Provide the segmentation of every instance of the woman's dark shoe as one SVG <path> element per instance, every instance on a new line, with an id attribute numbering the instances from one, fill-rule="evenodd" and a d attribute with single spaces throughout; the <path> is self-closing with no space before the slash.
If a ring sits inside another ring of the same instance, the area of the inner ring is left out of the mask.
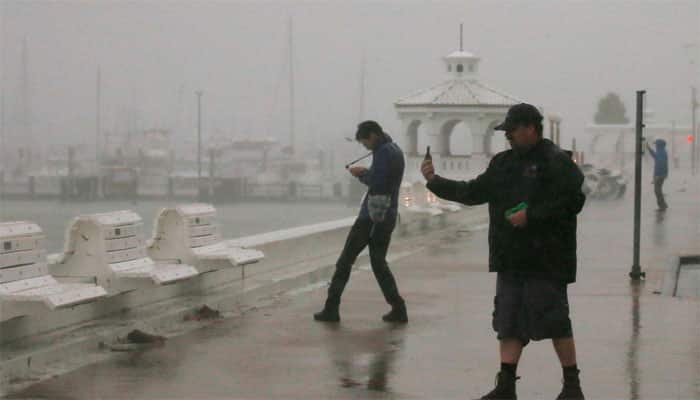
<path id="1" fill-rule="evenodd" d="M 338 310 L 332 310 L 325 308 L 322 311 L 314 314 L 314 320 L 321 322 L 330 322 L 335 323 L 340 322 L 340 318 Z"/>
<path id="2" fill-rule="evenodd" d="M 382 317 L 383 321 L 390 323 L 407 323 L 408 319 L 406 307 L 404 302 L 404 304 L 393 306 L 391 311 Z"/>

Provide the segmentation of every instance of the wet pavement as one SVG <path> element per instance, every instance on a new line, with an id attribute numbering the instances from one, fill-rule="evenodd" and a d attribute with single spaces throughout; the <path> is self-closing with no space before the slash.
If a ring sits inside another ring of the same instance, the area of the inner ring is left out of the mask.
<path id="1" fill-rule="evenodd" d="M 116 360 L 97 364 L 33 386 L 9 398 L 83 399 L 244 399 L 251 398 L 470 399 L 490 390 L 498 368 L 497 343 L 490 326 L 496 275 L 487 273 L 487 231 L 467 232 L 455 229 L 425 236 L 425 248 L 392 263 L 402 294 L 408 302 L 410 323 L 405 326 L 389 326 L 379 319 L 388 310 L 370 270 L 361 268 L 353 273 L 341 307 L 342 324 L 331 326 L 313 322 L 311 316 L 323 304 L 325 289 L 312 289 L 277 298 L 271 304 L 166 342 L 163 346 L 144 351 L 119 355 Z M 589 202 L 579 220 L 579 281 L 570 288 L 571 308 L 583 386 L 588 399 L 700 399 L 700 299 L 667 297 L 655 294 L 667 270 L 670 256 L 686 249 L 700 250 L 700 194 L 695 183 L 691 188 L 672 178 L 666 189 L 671 208 L 664 214 L 655 213 L 652 198 L 644 196 L 641 264 L 648 280 L 633 286 L 628 278 L 632 257 L 631 195 L 621 201 Z M 521 399 L 554 399 L 560 388 L 561 371 L 550 341 L 533 342 L 526 348 L 518 370 L 518 392 Z"/>

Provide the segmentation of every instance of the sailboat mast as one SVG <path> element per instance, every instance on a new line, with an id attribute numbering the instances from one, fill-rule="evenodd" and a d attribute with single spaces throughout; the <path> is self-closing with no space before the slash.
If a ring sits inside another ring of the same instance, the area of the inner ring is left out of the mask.
<path id="1" fill-rule="evenodd" d="M 0 169 L 4 170 L 4 166 L 7 161 L 5 150 L 5 143 L 6 145 L 5 134 L 5 81 L 4 68 L 0 68 Z M 0 59 L 3 63 L 5 59 L 5 44 L 4 39 L 5 35 L 0 36 Z M 5 14 L 5 8 L 3 5 L 0 9 L 0 21 L 4 22 Z M 0 33 L 4 33 L 4 29 L 0 29 Z M 0 197 L 2 197 L 2 193 L 0 193 Z M 0 191 L 2 187 L 0 184 Z"/>
<path id="2" fill-rule="evenodd" d="M 290 144 L 291 154 L 295 155 L 295 90 L 294 83 L 295 79 L 294 72 L 294 58 L 293 35 L 293 21 L 291 15 L 289 18 L 288 30 L 289 28 L 288 37 L 289 41 L 288 45 L 289 55 L 289 83 L 290 105 L 289 113 L 290 112 L 289 122 L 290 124 L 289 131 L 290 129 Z"/>
<path id="3" fill-rule="evenodd" d="M 359 115 L 358 122 L 364 121 L 365 107 L 365 96 L 366 74 L 366 57 L 365 52 L 363 52 L 360 76 L 360 85 L 359 108 Z"/>
<path id="4" fill-rule="evenodd" d="M 102 90 L 101 86 L 102 86 L 101 68 L 99 65 L 97 70 L 96 87 L 96 138 L 95 136 L 96 164 L 97 168 L 99 168 L 100 158 L 101 126 L 101 102 Z"/>
<path id="5" fill-rule="evenodd" d="M 7 162 L 6 151 L 6 140 L 5 135 L 6 131 L 5 128 L 6 124 L 5 103 L 5 92 L 4 88 L 0 88 L 0 159 L 0 169 L 4 170 L 4 166 Z"/>
<path id="6" fill-rule="evenodd" d="M 31 154 L 31 149 L 34 144 L 33 139 L 33 135 L 31 127 L 32 124 L 29 76 L 29 66 L 28 53 L 27 38 L 24 36 L 22 44 L 22 52 L 21 56 L 22 70 L 21 82 L 22 94 L 21 112 L 22 114 L 22 128 L 25 140 L 25 144 L 28 148 L 28 153 Z"/>

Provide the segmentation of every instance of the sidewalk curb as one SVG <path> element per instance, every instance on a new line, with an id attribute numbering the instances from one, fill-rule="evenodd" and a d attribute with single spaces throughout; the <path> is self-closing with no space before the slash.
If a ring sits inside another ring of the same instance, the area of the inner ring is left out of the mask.
<path id="1" fill-rule="evenodd" d="M 664 282 L 661 291 L 662 294 L 667 296 L 678 297 L 678 291 L 680 280 L 681 271 L 684 265 L 693 264 L 700 264 L 700 254 L 683 253 L 672 257 L 670 262 L 669 268 L 664 277 Z"/>

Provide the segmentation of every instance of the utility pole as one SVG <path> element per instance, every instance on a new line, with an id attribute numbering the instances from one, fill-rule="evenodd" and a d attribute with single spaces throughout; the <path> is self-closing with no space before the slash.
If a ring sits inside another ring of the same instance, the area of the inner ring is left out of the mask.
<path id="1" fill-rule="evenodd" d="M 642 160 L 642 151 L 643 129 L 644 128 L 643 117 L 644 100 L 645 90 L 637 91 L 636 118 L 635 155 L 635 173 L 634 214 L 633 263 L 629 277 L 634 281 L 640 281 L 645 277 L 645 273 L 641 271 L 640 260 L 640 236 L 641 214 L 641 178 L 642 170 L 641 166 Z"/>
<path id="2" fill-rule="evenodd" d="M 698 107 L 697 96 L 697 92 L 696 87 L 691 87 L 691 130 L 692 134 L 691 149 L 691 164 L 692 174 L 694 177 L 697 173 L 697 146 L 697 134 L 696 111 Z"/>
<path id="3" fill-rule="evenodd" d="M 682 47 L 687 51 L 688 61 L 691 68 L 691 76 L 696 77 L 691 80 L 691 144 L 691 173 L 694 177 L 697 173 L 698 167 L 698 143 L 696 111 L 698 107 L 697 94 L 697 87 L 695 86 L 697 83 L 697 71 L 696 62 L 699 54 L 697 49 L 700 49 L 700 42 L 695 41 L 693 42 L 687 43 Z"/>
<path id="4" fill-rule="evenodd" d="M 198 199 L 201 200 L 202 189 L 201 182 L 202 169 L 201 158 L 201 100 L 203 93 L 200 89 L 196 94 L 198 99 L 197 102 L 198 106 L 197 129 L 197 164 L 198 172 L 197 177 Z"/>

